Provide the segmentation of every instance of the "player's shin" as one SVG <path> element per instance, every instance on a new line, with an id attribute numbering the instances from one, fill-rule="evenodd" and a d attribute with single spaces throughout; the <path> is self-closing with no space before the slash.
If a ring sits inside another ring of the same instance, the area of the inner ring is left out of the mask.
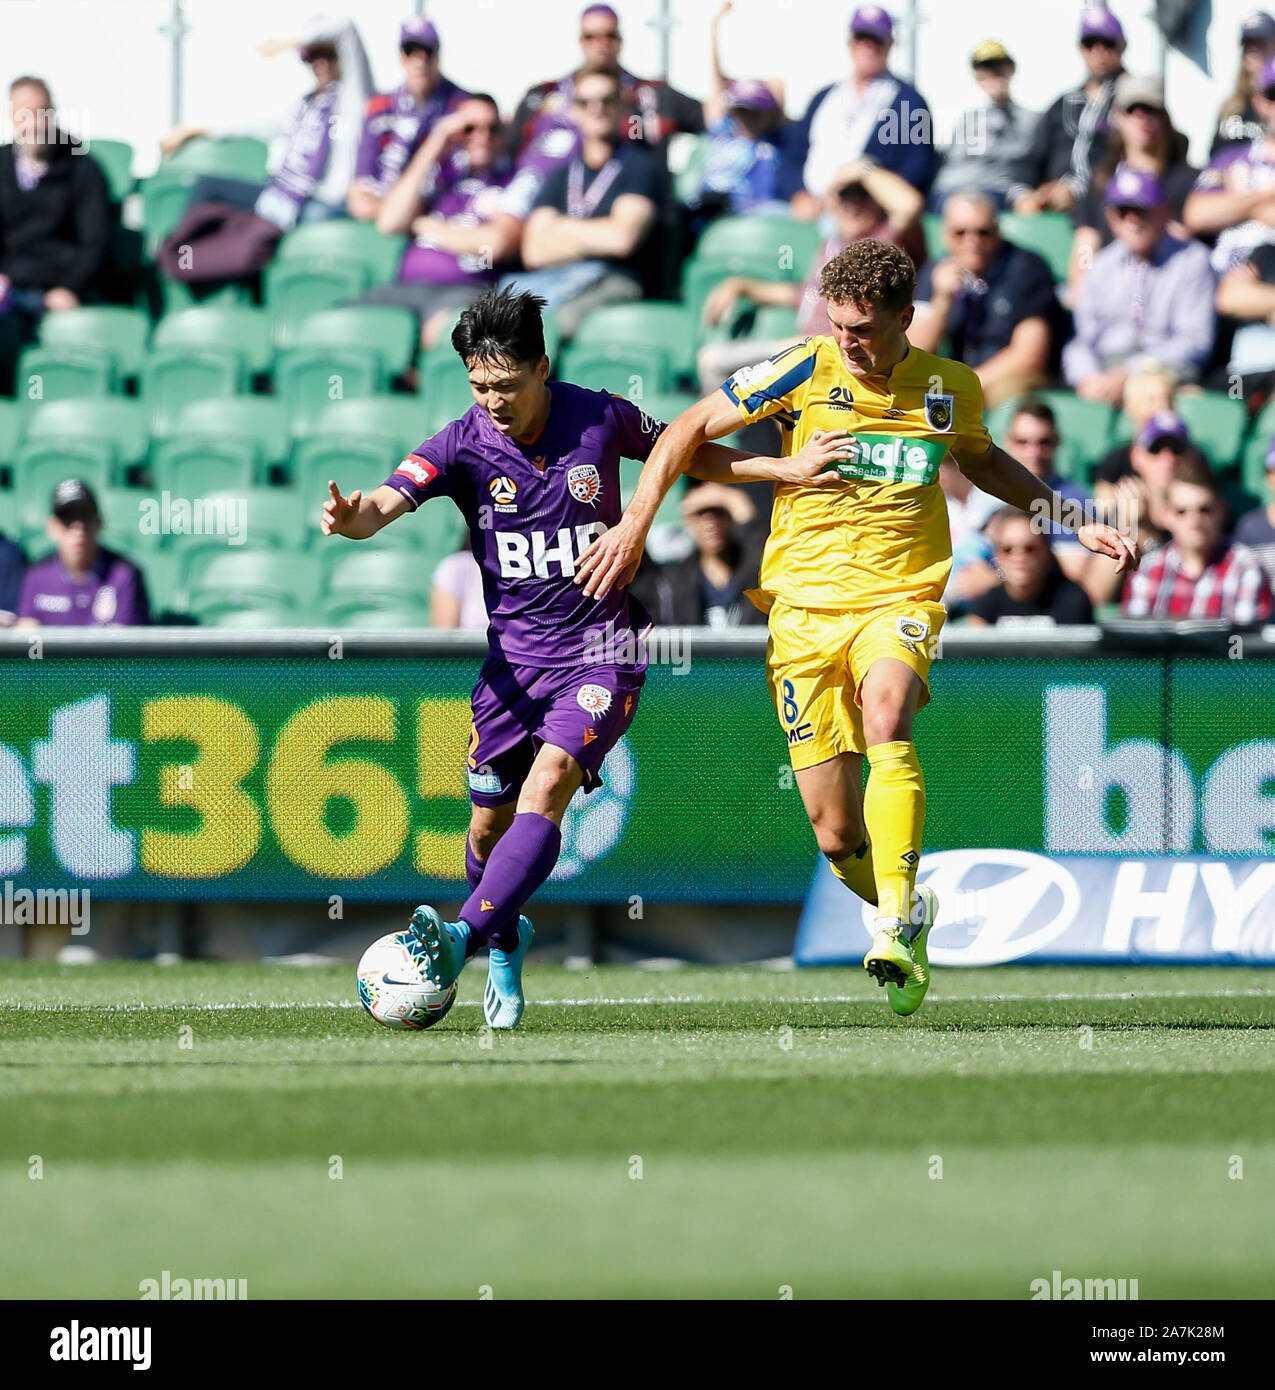
<path id="1" fill-rule="evenodd" d="M 524 905 L 549 876 L 560 854 L 562 832 L 553 821 L 535 812 L 518 813 L 483 866 L 480 880 L 458 915 L 470 928 L 470 940 L 476 950 L 485 945 L 508 951 L 518 947 L 518 919 Z"/>
<path id="2" fill-rule="evenodd" d="M 478 857 L 473 848 L 472 840 L 467 834 L 466 839 L 465 866 L 467 878 L 471 894 L 477 890 L 486 867 L 486 862 Z"/>
<path id="3" fill-rule="evenodd" d="M 910 921 L 917 866 L 920 858 L 925 815 L 925 786 L 914 742 L 896 741 L 868 747 L 867 755 L 871 769 L 864 798 L 864 817 L 870 838 L 877 893 L 878 917 L 904 924 L 904 939 L 910 941 L 920 926 Z"/>
<path id="4" fill-rule="evenodd" d="M 858 850 L 837 860 L 828 855 L 832 870 L 848 889 L 868 903 L 877 904 L 878 899 L 871 844 L 866 837 Z"/>

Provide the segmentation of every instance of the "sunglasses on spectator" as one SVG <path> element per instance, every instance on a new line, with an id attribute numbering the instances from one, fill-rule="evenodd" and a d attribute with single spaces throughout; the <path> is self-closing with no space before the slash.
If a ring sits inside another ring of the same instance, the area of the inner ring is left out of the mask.
<path id="1" fill-rule="evenodd" d="M 409 57 L 419 53 L 432 57 L 437 55 L 438 50 L 423 44 L 411 42 L 402 45 L 401 50 L 402 54 Z"/>
<path id="2" fill-rule="evenodd" d="M 1175 506 L 1170 509 L 1173 514 L 1177 516 L 1198 515 L 1207 517 L 1213 515 L 1216 509 L 1215 504 L 1209 503 L 1196 506 Z"/>
<path id="3" fill-rule="evenodd" d="M 620 33 L 615 29 L 603 31 L 582 31 L 580 37 L 581 41 L 598 40 L 619 41 L 621 37 Z"/>
<path id="4" fill-rule="evenodd" d="M 1161 108 L 1144 103 L 1135 103 L 1125 109 L 1127 114 L 1139 114 L 1158 117 L 1162 116 L 1166 113 Z"/>
<path id="5" fill-rule="evenodd" d="M 592 105 L 597 105 L 608 107 L 617 105 L 619 101 L 618 95 L 612 95 L 603 96 L 588 96 L 584 97 L 578 96 L 573 97 L 573 104 L 580 108 L 586 108 Z"/>
<path id="6" fill-rule="evenodd" d="M 996 544 L 995 549 L 996 553 L 1007 555 L 1018 553 L 1031 554 L 1041 552 L 1045 547 L 1037 541 L 1030 541 L 1017 544 Z"/>
<path id="7" fill-rule="evenodd" d="M 461 135 L 468 137 L 477 132 L 495 132 L 501 129 L 501 121 L 495 120 L 483 122 L 471 122 L 461 128 Z"/>
<path id="8" fill-rule="evenodd" d="M 1187 447 L 1179 440 L 1172 437 L 1166 437 L 1151 441 L 1148 447 L 1148 452 L 1155 454 L 1168 450 L 1177 456 L 1185 453 Z"/>
<path id="9" fill-rule="evenodd" d="M 1117 47 L 1113 42 L 1105 38 L 1094 36 L 1090 36 L 1081 40 L 1081 48 L 1088 50 L 1101 47 L 1109 50 L 1113 50 Z"/>
<path id="10" fill-rule="evenodd" d="M 996 225 L 953 227 L 949 229 L 952 236 L 958 238 L 969 236 L 978 237 L 984 239 L 990 239 L 996 235 Z"/>

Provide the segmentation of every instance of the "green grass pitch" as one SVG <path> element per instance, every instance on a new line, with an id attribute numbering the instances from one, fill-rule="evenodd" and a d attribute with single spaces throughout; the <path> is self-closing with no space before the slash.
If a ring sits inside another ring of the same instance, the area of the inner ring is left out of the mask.
<path id="1" fill-rule="evenodd" d="M 758 1297 L 1028 1297 L 1033 1278 L 1137 1278 L 1140 1297 L 1266 1297 L 1275 1282 L 1275 974 L 1254 970 L 1004 968 L 937 972 L 933 996 L 915 1019 L 897 1020 L 863 972 L 530 967 L 528 1016 L 516 1034 L 492 1036 L 481 1028 L 479 961 L 449 1018 L 429 1033 L 389 1032 L 354 1004 L 354 968 L 122 963 L 72 969 L 23 962 L 0 965 L 0 1297 L 133 1298 L 148 1277 L 247 1279 L 248 1297 Z"/>

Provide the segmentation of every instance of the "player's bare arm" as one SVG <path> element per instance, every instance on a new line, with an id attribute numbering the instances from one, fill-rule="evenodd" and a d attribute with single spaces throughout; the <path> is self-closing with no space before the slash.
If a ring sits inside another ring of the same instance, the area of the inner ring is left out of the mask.
<path id="1" fill-rule="evenodd" d="M 1071 523 L 1071 509 L 1061 497 L 995 443 L 983 454 L 963 450 L 951 452 L 962 472 L 981 490 L 1025 512 L 1044 512 L 1052 520 L 1073 530 L 1082 545 L 1094 553 L 1107 556 L 1115 561 L 1117 574 L 1123 574 L 1137 568 L 1140 559 L 1136 541 L 1126 536 L 1114 527 L 1100 522 L 1087 522 L 1077 527 Z"/>
<path id="2" fill-rule="evenodd" d="M 368 539 L 399 516 L 410 509 L 411 504 L 405 496 L 392 487 L 381 485 L 365 497 L 360 489 L 355 489 L 348 498 L 343 497 L 334 481 L 329 481 L 330 496 L 324 505 L 319 527 L 325 536 L 338 535 L 357 540 Z"/>
<path id="3" fill-rule="evenodd" d="M 679 476 L 686 472 L 700 480 L 727 483 L 763 481 L 828 485 L 839 481 L 834 465 L 844 454 L 847 431 L 817 432 L 803 450 L 788 459 L 754 455 L 710 442 L 739 428 L 740 418 L 734 403 L 717 390 L 680 414 L 665 430 L 653 448 L 620 523 L 595 540 L 582 557 L 575 579 L 591 597 L 603 597 L 614 585 L 630 583 L 640 563 L 647 534 L 662 501 Z"/>

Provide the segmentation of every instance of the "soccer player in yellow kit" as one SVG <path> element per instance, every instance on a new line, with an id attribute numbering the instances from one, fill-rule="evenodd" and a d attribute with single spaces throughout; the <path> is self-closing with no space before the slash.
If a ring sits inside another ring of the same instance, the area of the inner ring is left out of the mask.
<path id="1" fill-rule="evenodd" d="M 1065 501 L 992 442 L 982 421 L 983 391 L 974 370 L 908 344 L 916 270 L 905 252 L 890 244 L 866 238 L 837 255 L 821 272 L 820 292 L 827 302 L 829 330 L 736 373 L 717 392 L 684 411 L 656 443 L 621 523 L 593 542 L 575 576 L 593 595 L 632 578 L 658 505 L 699 444 L 766 417 L 779 420 L 786 459 L 833 436 L 842 439 L 835 486 L 811 464 L 807 481 L 779 483 L 755 601 L 770 614 L 767 676 L 803 801 L 821 850 L 842 882 L 877 908 L 875 937 L 863 965 L 887 990 L 894 1012 L 908 1015 L 921 1005 L 930 981 L 926 941 L 938 907 L 932 890 L 915 887 L 925 813 L 924 782 L 912 734 L 914 712 L 929 699 L 928 674 L 946 612 L 940 600 L 952 565 L 946 502 L 937 482 L 940 463 L 949 452 L 972 483 L 1009 504 L 1070 526 L 1087 549 L 1110 557 L 1121 572 L 1137 566 L 1137 546 L 1111 526 L 1075 517 Z M 863 757 L 871 769 L 864 791 Z"/>

